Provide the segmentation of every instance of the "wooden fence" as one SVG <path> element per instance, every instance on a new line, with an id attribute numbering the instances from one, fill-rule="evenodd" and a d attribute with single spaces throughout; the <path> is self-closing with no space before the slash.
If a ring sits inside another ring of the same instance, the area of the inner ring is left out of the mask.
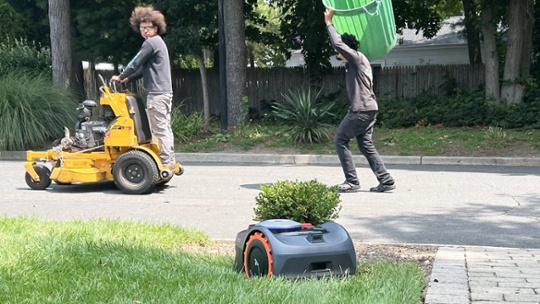
<path id="1" fill-rule="evenodd" d="M 424 92 L 430 92 L 436 95 L 445 94 L 443 86 L 449 86 L 462 91 L 471 91 L 480 88 L 484 83 L 484 65 L 428 65 L 426 66 L 396 67 L 374 68 L 374 89 L 378 98 L 392 99 L 416 96 Z M 309 88 L 310 84 L 309 77 L 306 69 L 300 68 L 247 68 L 246 94 L 251 107 L 257 111 L 261 110 L 261 101 L 282 100 L 282 94 L 296 89 L 305 90 Z M 173 80 L 174 101 L 175 106 L 181 105 L 186 112 L 199 111 L 203 110 L 202 91 L 199 70 L 173 70 L 172 76 Z M 344 84 L 344 68 L 334 68 L 332 73 L 323 77 L 322 82 L 321 94 L 328 94 L 341 90 L 345 99 Z M 210 112 L 217 115 L 220 111 L 220 102 L 219 73 L 217 69 L 208 69 L 207 74 L 209 88 Z M 87 88 L 95 88 L 88 91 L 87 98 L 97 100 L 99 95 L 98 88 L 100 83 L 96 74 L 100 74 L 108 80 L 112 75 L 112 71 L 97 71 L 93 75 L 88 69 L 85 74 L 85 83 Z M 128 89 L 137 92 L 141 89 L 141 82 Z"/>

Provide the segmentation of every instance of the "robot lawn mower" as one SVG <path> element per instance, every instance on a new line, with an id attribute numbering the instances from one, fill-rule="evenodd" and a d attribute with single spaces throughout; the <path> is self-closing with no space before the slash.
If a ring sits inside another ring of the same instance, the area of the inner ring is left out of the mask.
<path id="1" fill-rule="evenodd" d="M 302 278 L 339 277 L 354 274 L 356 270 L 356 257 L 353 243 L 347 231 L 341 226 L 334 222 L 328 222 L 316 227 L 309 224 L 302 224 L 289 220 L 276 220 L 264 221 L 254 225 L 238 233 L 235 242 L 236 251 L 234 267 L 236 271 L 245 273 L 248 278 L 267 276 L 281 276 L 293 279 Z"/>

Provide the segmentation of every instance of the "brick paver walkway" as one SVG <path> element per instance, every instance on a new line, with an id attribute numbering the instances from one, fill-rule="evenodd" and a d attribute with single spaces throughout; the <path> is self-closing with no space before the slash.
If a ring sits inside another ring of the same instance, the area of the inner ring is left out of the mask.
<path id="1" fill-rule="evenodd" d="M 426 297 L 425 304 L 486 304 L 509 303 L 540 303 L 540 249 L 499 248 L 495 247 L 467 247 L 447 246 L 439 248 L 434 264 Z"/>

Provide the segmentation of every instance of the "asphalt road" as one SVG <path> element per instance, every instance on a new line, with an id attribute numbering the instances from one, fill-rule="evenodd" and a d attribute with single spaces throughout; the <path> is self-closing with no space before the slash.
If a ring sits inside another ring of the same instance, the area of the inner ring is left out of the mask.
<path id="1" fill-rule="evenodd" d="M 405 165 L 387 165 L 397 184 L 397 189 L 392 193 L 369 193 L 367 189 L 377 184 L 370 170 L 364 166 L 357 167 L 364 190 L 357 193 L 341 194 L 342 209 L 336 221 L 345 227 L 354 241 L 374 243 L 405 243 L 447 245 L 474 245 L 531 248 L 540 248 L 540 167 L 530 167 Z M 124 195 L 111 183 L 84 184 L 65 186 L 53 184 L 45 191 L 31 190 L 25 183 L 23 161 L 0 161 L 0 215 L 15 216 L 23 215 L 56 220 L 103 218 L 131 219 L 170 223 L 202 230 L 215 239 L 234 239 L 237 233 L 253 222 L 255 199 L 262 184 L 270 184 L 280 180 L 316 180 L 330 185 L 343 182 L 341 168 L 337 166 L 296 165 L 184 164 L 186 170 L 184 175 L 172 179 L 167 187 L 148 195 Z"/>

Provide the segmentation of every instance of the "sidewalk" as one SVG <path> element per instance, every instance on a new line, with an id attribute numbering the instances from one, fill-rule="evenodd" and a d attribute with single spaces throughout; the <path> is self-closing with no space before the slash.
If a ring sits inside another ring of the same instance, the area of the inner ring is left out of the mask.
<path id="1" fill-rule="evenodd" d="M 540 303 L 540 249 L 466 246 L 450 245 L 440 245 L 435 258 L 426 296 L 425 303 L 432 304 L 447 304 L 476 303 L 480 304 L 515 303 Z M 262 154 L 207 153 L 177 153 L 177 158 L 184 163 L 207 163 L 269 165 L 330 165 L 339 166 L 339 161 L 335 155 L 286 155 Z M 382 156 L 387 165 L 420 165 L 507 166 L 540 167 L 540 158 L 456 157 Z M 0 160 L 25 160 L 25 151 L 19 152 L 0 152 Z M 367 165 L 363 156 L 355 155 L 354 160 L 357 165 Z M 532 213 L 533 218 L 539 216 Z"/>
<path id="2" fill-rule="evenodd" d="M 495 247 L 446 247 L 439 247 L 433 266 L 425 302 L 427 304 L 453 303 L 457 304 L 480 303 L 484 304 L 509 303 L 540 303 L 540 249 L 499 248 Z"/>

